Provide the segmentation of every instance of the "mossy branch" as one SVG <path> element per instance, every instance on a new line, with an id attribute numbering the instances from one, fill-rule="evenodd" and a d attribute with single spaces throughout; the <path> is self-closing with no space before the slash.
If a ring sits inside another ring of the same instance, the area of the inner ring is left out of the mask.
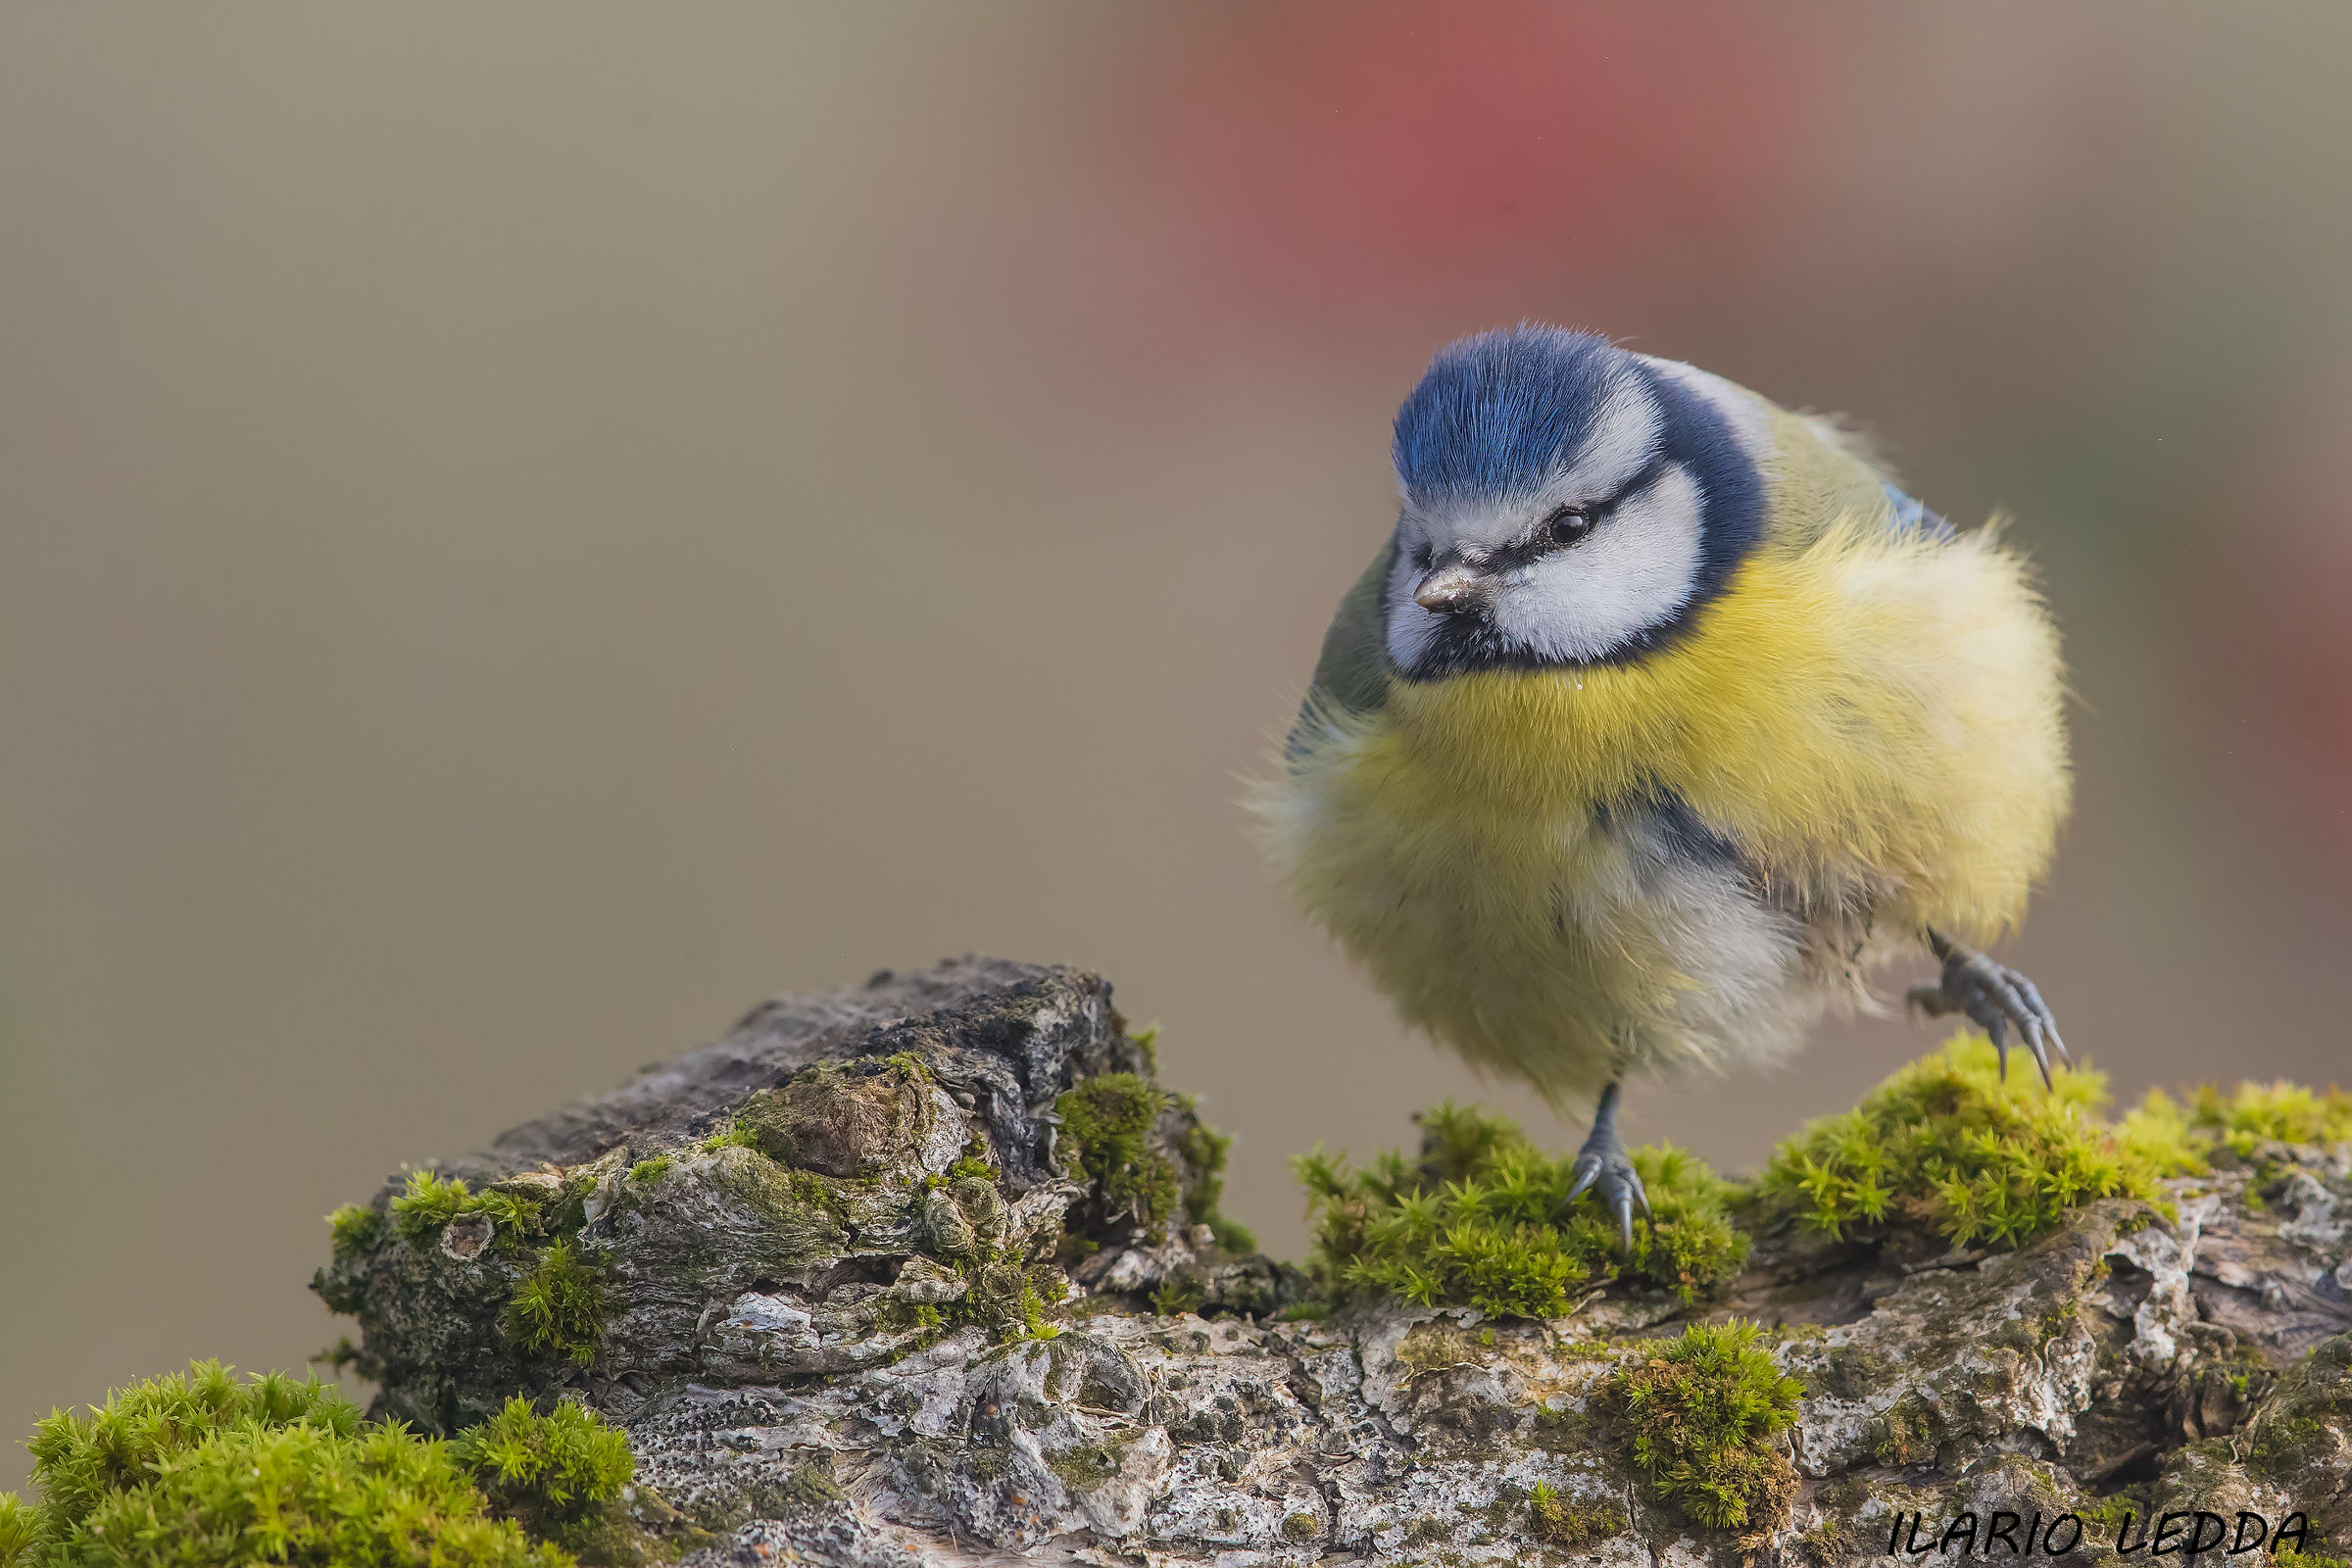
<path id="1" fill-rule="evenodd" d="M 503 1321 L 510 1339 L 527 1354 L 562 1359 L 583 1367 L 594 1364 L 602 1344 L 608 1298 L 600 1269 L 574 1252 L 568 1242 L 557 1241 L 541 1252 L 533 1269 L 516 1286 Z"/>
<path id="2" fill-rule="evenodd" d="M 85 1415 L 55 1411 L 29 1439 L 37 1502 L 0 1494 L 0 1568 L 72 1568 L 100 1564 L 206 1568 L 259 1562 L 432 1563 L 454 1568 L 561 1568 L 574 1560 L 563 1543 L 627 1527 L 608 1517 L 634 1468 L 622 1436 L 577 1405 L 562 1404 L 545 1417 L 517 1398 L 486 1426 L 469 1429 L 449 1445 L 414 1437 L 402 1423 L 370 1424 L 332 1386 L 272 1373 L 244 1382 L 216 1360 L 119 1390 Z"/>
<path id="3" fill-rule="evenodd" d="M 1666 1145 L 1634 1152 L 1654 1217 L 1636 1222 L 1632 1253 L 1620 1257 L 1615 1224 L 1592 1193 L 1568 1200 L 1575 1182 L 1572 1160 L 1543 1154 L 1508 1119 L 1446 1102 L 1418 1117 L 1425 1136 L 1418 1161 L 1386 1152 L 1361 1173 L 1321 1150 L 1294 1161 L 1294 1170 L 1307 1194 L 1315 1234 L 1314 1264 L 1329 1289 L 1339 1294 L 1388 1294 L 1421 1305 L 1465 1305 L 1502 1316 L 1546 1317 L 1564 1314 L 1577 1289 L 1625 1276 L 1692 1301 L 1732 1278 L 1748 1252 L 1748 1239 L 1730 1224 L 1728 1202 L 1733 1190 L 1695 1156 Z"/>
<path id="4" fill-rule="evenodd" d="M 1740 1530 L 1751 1540 L 1768 1536 L 1787 1522 L 1797 1484 L 1791 1464 L 1770 1440 L 1794 1423 L 1804 1390 L 1758 1346 L 1759 1324 L 1738 1322 L 1690 1325 L 1680 1338 L 1615 1373 L 1610 1388 L 1632 1431 L 1632 1455 L 1656 1494 L 1708 1527 Z"/>

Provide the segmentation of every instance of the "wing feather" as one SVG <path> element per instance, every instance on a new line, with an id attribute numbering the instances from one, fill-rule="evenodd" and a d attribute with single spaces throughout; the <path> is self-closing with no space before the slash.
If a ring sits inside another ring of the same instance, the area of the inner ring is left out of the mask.
<path id="1" fill-rule="evenodd" d="M 1384 599 L 1396 547 L 1393 536 L 1343 598 L 1325 637 L 1311 684 L 1285 745 L 1286 759 L 1295 761 L 1302 756 L 1314 727 L 1335 711 L 1364 713 L 1380 710 L 1386 704 L 1391 670 L 1386 650 Z"/>

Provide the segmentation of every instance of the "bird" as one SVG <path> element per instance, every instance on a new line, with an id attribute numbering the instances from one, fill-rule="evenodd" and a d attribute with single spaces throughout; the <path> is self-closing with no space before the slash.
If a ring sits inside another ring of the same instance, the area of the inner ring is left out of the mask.
<path id="1" fill-rule="evenodd" d="M 2007 543 L 2003 518 L 1962 531 L 1907 494 L 1890 469 L 1839 420 L 1792 411 L 1694 366 L 1634 352 L 1596 333 L 1530 321 L 1462 338 L 1439 351 L 1396 415 L 1390 453 L 1399 504 L 1394 529 L 1341 602 L 1279 760 L 1252 800 L 1296 898 L 1417 1027 L 1487 1074 L 1522 1079 L 1563 1114 L 1592 1105 L 1570 1200 L 1593 1188 L 1631 1252 L 1634 1209 L 1649 1201 L 1615 1125 L 1625 1081 L 1778 1062 L 1827 1011 L 1882 1010 L 1872 972 L 1924 947 L 1940 973 L 1905 999 L 1921 1014 L 1966 1016 L 1991 1038 L 2005 1078 L 2012 1028 L 2050 1082 L 2050 1053 L 2069 1059 L 2052 1010 L 2031 979 L 1982 951 L 2014 927 L 2053 854 L 2072 795 L 2059 635 L 2027 561 Z"/>

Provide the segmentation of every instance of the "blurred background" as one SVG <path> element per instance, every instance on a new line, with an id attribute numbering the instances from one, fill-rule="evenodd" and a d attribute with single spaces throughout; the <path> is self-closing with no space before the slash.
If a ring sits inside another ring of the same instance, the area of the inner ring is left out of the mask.
<path id="1" fill-rule="evenodd" d="M 1333 604 L 1393 522 L 1387 420 L 1436 345 L 1524 316 L 1588 325 L 1876 430 L 1927 502 L 1963 522 L 2013 512 L 2070 639 L 2082 804 L 2047 891 L 2007 956 L 2032 972 L 2122 1093 L 2198 1076 L 2348 1076 L 2337 983 L 2352 937 L 2352 541 L 2341 478 L 2352 434 L 2352 126 L 2346 8 L 1403 5 L 1307 5 L 103 7 L 0 9 L 0 1488 L 20 1482 L 33 1419 L 196 1354 L 294 1366 L 342 1331 L 305 1290 L 331 1205 L 716 1034 L 756 1000 L 975 950 L 1102 969 L 1132 1019 L 1161 1021 L 1164 1073 L 1240 1138 L 1230 1206 L 1282 1254 L 1303 1247 L 1286 1157 L 1320 1141 L 1368 1154 L 1441 1095 L 1500 1102 L 1555 1146 L 1581 1135 L 1409 1037 L 1263 871 L 1236 800 L 1293 711 Z M 1632 1101 L 1630 1129 L 1741 1167 L 1935 1039 L 1894 1018 L 1829 1030 L 1791 1069 Z"/>

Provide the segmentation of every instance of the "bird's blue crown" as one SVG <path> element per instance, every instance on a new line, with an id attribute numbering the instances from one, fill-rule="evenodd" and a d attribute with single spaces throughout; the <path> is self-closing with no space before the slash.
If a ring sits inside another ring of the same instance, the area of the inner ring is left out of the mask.
<path id="1" fill-rule="evenodd" d="M 1441 351 L 1396 415 L 1393 445 L 1394 466 L 1406 492 L 1423 503 L 1438 499 L 1499 501 L 1538 490 L 1589 435 L 1605 388 L 1629 356 L 1601 336 L 1525 322 L 1461 339 Z"/>

